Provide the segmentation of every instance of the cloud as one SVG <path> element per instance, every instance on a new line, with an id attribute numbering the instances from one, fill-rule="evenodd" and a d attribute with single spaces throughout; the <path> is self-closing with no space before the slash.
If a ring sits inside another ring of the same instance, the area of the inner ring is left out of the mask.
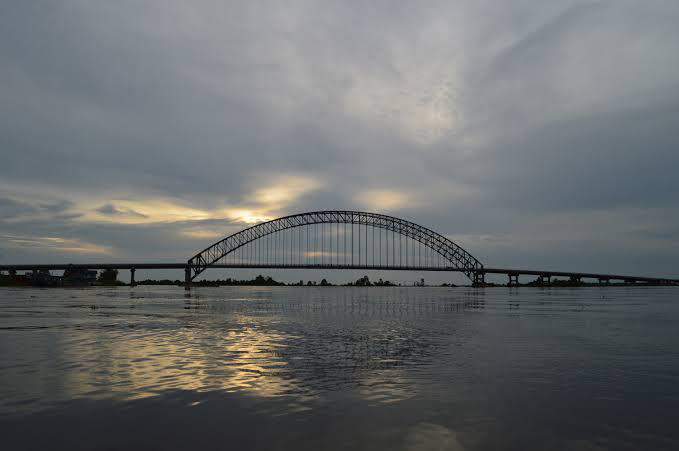
<path id="1" fill-rule="evenodd" d="M 679 262 L 665 251 L 676 245 L 678 179 L 671 170 L 677 166 L 679 42 L 679 3 L 660 1 L 563 1 L 513 0 L 504 2 L 434 1 L 415 5 L 379 2 L 357 5 L 339 1 L 266 4 L 168 0 L 164 4 L 96 1 L 42 4 L 38 15 L 30 2 L 15 2 L 0 14 L 0 234 L 16 236 L 60 237 L 98 244 L 125 258 L 176 258 L 249 224 L 295 212 L 325 209 L 368 209 L 398 215 L 469 242 L 489 262 L 516 260 L 524 264 L 580 265 L 596 260 L 603 266 L 627 252 L 627 270 L 660 271 Z M 559 243 L 569 228 L 547 227 L 557 219 L 566 225 L 577 222 L 577 240 L 599 244 L 612 223 L 597 220 L 597 214 L 616 218 L 622 231 L 639 230 L 634 240 L 619 240 L 619 252 L 608 246 L 581 248 L 578 255 L 558 256 L 566 247 Z M 657 229 L 617 211 L 667 212 Z M 4 259 L 28 259 L 16 248 L 0 242 Z M 526 244 L 526 229 L 539 236 L 542 248 Z M 30 257 L 37 260 L 53 255 L 33 246 Z"/>
<path id="2" fill-rule="evenodd" d="M 81 206 L 86 213 L 79 219 L 84 222 L 97 222 L 106 221 L 119 223 L 138 224 L 164 222 L 176 222 L 180 221 L 209 219 L 212 215 L 207 211 L 183 205 L 171 199 L 143 199 L 139 200 L 115 200 L 100 207 L 89 209 L 86 204 Z"/>
<path id="3" fill-rule="evenodd" d="M 147 216 L 141 213 L 135 211 L 131 209 L 122 207 L 122 208 L 117 207 L 110 203 L 108 203 L 96 209 L 96 212 L 106 215 L 119 216 L 130 216 L 140 218 L 147 218 Z"/>
<path id="4" fill-rule="evenodd" d="M 361 191 L 356 197 L 356 201 L 370 210 L 383 211 L 396 211 L 407 206 L 413 202 L 412 196 L 407 193 L 395 190 L 383 189 L 378 189 L 374 190 Z"/>
<path id="5" fill-rule="evenodd" d="M 31 196 L 22 196 L 16 193 L 7 193 L 5 197 L 0 197 L 0 223 L 10 223 L 19 222 L 28 219 L 39 219 L 44 220 L 64 218 L 74 218 L 80 214 L 71 211 L 73 203 L 67 200 L 56 200 L 49 201 Z"/>
<path id="6" fill-rule="evenodd" d="M 11 235 L 4 235 L 1 237 L 10 247 L 23 248 L 31 248 L 38 249 L 43 252 L 50 252 L 55 251 L 63 253 L 89 255 L 96 254 L 103 254 L 110 255 L 112 250 L 108 247 L 82 241 L 77 239 L 70 239 L 58 237 L 15 236 Z"/>
<path id="7" fill-rule="evenodd" d="M 290 175 L 285 176 L 273 176 L 273 181 L 267 186 L 256 189 L 253 195 L 254 202 L 265 208 L 276 210 L 283 209 L 298 200 L 303 196 L 321 187 L 321 183 L 314 178 L 306 176 Z"/>
<path id="8" fill-rule="evenodd" d="M 37 210 L 32 206 L 23 202 L 8 198 L 0 198 L 0 217 L 4 220 L 18 215 L 34 213 Z"/>
<path id="9" fill-rule="evenodd" d="M 201 228 L 200 226 L 196 228 L 190 228 L 183 231 L 182 233 L 187 236 L 191 238 L 203 239 L 208 240 L 216 240 L 228 236 L 228 235 L 223 232 Z"/>

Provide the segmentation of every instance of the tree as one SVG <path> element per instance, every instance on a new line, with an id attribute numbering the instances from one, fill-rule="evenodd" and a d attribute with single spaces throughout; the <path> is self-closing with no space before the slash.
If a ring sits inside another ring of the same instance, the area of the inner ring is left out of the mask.
<path id="1" fill-rule="evenodd" d="M 97 282 L 104 285 L 118 285 L 118 269 L 105 269 L 101 271 L 97 277 Z"/>
<path id="2" fill-rule="evenodd" d="M 370 286 L 372 285 L 367 275 L 365 275 L 357 280 L 355 283 L 356 286 Z"/>
<path id="3" fill-rule="evenodd" d="M 98 276 L 98 281 L 102 283 L 111 283 L 115 284 L 117 282 L 118 270 L 114 269 L 105 269 L 100 272 Z"/>

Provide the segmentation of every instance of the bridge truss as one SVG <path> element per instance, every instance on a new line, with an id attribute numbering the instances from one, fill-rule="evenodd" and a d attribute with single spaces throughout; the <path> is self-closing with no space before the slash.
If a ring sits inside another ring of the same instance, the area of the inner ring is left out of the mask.
<path id="1" fill-rule="evenodd" d="M 446 237 L 427 228 L 406 220 L 386 215 L 356 211 L 317 211 L 287 216 L 258 224 L 231 235 L 211 245 L 188 260 L 186 268 L 186 279 L 187 285 L 204 271 L 213 266 L 227 265 L 235 267 L 265 268 L 379 269 L 386 270 L 446 270 L 462 272 L 473 281 L 483 269 L 483 265 L 464 249 Z"/>

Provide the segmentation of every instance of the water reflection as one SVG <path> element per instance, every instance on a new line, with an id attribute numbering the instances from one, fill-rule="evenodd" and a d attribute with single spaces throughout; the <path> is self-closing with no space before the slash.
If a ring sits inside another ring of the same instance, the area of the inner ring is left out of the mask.
<path id="1" fill-rule="evenodd" d="M 405 450 L 411 451 L 420 450 L 436 450 L 461 451 L 465 449 L 459 441 L 455 432 L 442 425 L 427 423 L 419 423 L 409 430 L 405 439 Z"/>
<path id="2" fill-rule="evenodd" d="M 501 434 L 529 436 L 540 423 L 539 444 L 552 449 L 565 417 L 578 432 L 567 442 L 592 444 L 599 431 L 588 427 L 604 418 L 611 428 L 605 440 L 639 444 L 640 438 L 612 438 L 622 430 L 646 434 L 644 444 L 676 444 L 673 430 L 656 417 L 670 418 L 679 397 L 679 342 L 671 318 L 679 313 L 672 289 L 587 290 L 260 288 L 201 288 L 187 295 L 179 289 L 147 287 L 134 289 L 86 290 L 0 290 L 0 418 L 9 419 L 46 410 L 63 410 L 65 401 L 113 411 L 119 406 L 162 410 L 176 403 L 203 413 L 219 404 L 220 416 L 237 408 L 274 418 L 286 414 L 326 429 L 328 424 L 371 443 L 367 437 L 378 431 L 384 446 L 395 436 L 401 449 L 428 449 L 438 443 L 446 449 L 490 449 L 502 447 Z M 646 411 L 644 420 L 631 421 L 620 415 L 620 405 Z"/>
<path id="3" fill-rule="evenodd" d="M 222 391 L 245 391 L 268 397 L 295 393 L 302 402 L 310 395 L 289 370 L 284 351 L 293 336 L 266 328 L 263 319 L 253 320 L 239 315 L 223 328 L 213 327 L 206 331 L 187 323 L 184 327 L 158 327 L 140 331 L 138 327 L 86 330 L 75 330 L 68 340 L 61 343 L 63 358 L 64 381 L 63 390 L 67 398 L 112 396 L 121 399 L 134 399 L 157 395 L 165 390 Z"/>
<path id="4" fill-rule="evenodd" d="M 11 393 L 15 403 L 22 403 L 29 408 L 55 397 L 60 399 L 112 397 L 118 399 L 136 399 L 157 395 L 167 390 L 246 392 L 264 397 L 293 396 L 298 404 L 318 399 L 319 393 L 353 388 L 369 401 L 394 402 L 415 396 L 417 384 L 402 367 L 426 365 L 446 342 L 451 331 L 432 329 L 431 320 L 442 314 L 460 312 L 470 307 L 469 295 L 444 297 L 385 290 L 371 293 L 365 290 L 320 291 L 303 289 L 278 293 L 271 290 L 251 289 L 226 292 L 203 290 L 189 296 L 149 291 L 101 290 L 40 292 L 41 297 L 31 297 L 31 308 L 26 309 L 25 299 L 6 300 L 4 327 L 14 324 L 15 334 L 8 338 L 17 342 L 35 341 L 35 350 L 24 348 L 20 357 L 27 362 L 43 360 L 40 353 L 46 351 L 42 338 L 28 333 L 34 325 L 43 325 L 50 335 L 49 354 L 50 370 L 27 375 L 5 365 L 3 375 L 17 392 Z M 49 384 L 32 385 L 17 382 L 27 376 Z"/>

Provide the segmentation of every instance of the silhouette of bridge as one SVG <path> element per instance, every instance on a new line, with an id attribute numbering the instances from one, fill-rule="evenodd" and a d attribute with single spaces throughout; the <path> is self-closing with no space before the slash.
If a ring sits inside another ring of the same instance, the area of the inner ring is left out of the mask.
<path id="1" fill-rule="evenodd" d="M 189 289 L 196 278 L 206 270 L 212 268 L 258 268 L 413 271 L 437 271 L 460 272 L 467 276 L 474 286 L 485 286 L 487 274 L 502 274 L 508 277 L 508 286 L 519 285 L 519 276 L 535 276 L 539 284 L 549 285 L 552 277 L 567 277 L 578 284 L 582 279 L 593 279 L 604 285 L 615 281 L 633 284 L 678 285 L 679 280 L 662 278 L 608 274 L 485 267 L 481 262 L 467 251 L 446 237 L 432 230 L 412 222 L 388 215 L 358 211 L 334 210 L 309 212 L 287 216 L 254 225 L 231 235 L 209 246 L 192 257 L 185 263 L 112 263 L 64 264 L 0 265 L 0 270 L 16 271 L 22 270 L 125 269 L 131 270 L 131 285 L 135 285 L 135 270 L 140 269 L 183 269 L 185 273 L 185 288 Z"/>

